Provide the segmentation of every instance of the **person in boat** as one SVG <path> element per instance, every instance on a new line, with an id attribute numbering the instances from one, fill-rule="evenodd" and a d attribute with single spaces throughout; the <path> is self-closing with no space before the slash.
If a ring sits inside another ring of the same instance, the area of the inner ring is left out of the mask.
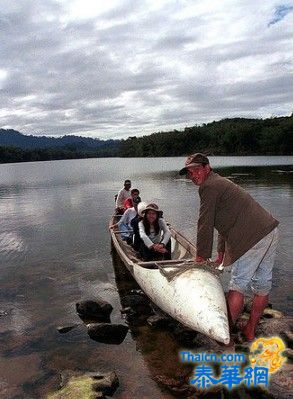
<path id="1" fill-rule="evenodd" d="M 123 214 L 120 220 L 116 223 L 110 226 L 110 229 L 114 229 L 118 228 L 119 229 L 122 240 L 126 241 L 128 244 L 132 244 L 133 230 L 133 228 L 131 224 L 132 220 L 137 216 L 137 208 L 139 204 L 141 201 L 140 197 L 136 196 L 133 200 L 133 207 L 127 209 Z"/>
<path id="2" fill-rule="evenodd" d="M 139 229 L 139 233 L 141 241 L 140 249 L 139 250 L 141 258 L 146 261 L 169 259 L 171 259 L 171 234 L 169 229 L 165 221 L 161 216 L 162 212 L 156 204 L 150 203 L 145 209 L 142 213 L 142 220 L 138 223 Z"/>
<path id="3" fill-rule="evenodd" d="M 138 204 L 140 201 L 141 203 L 141 198 L 139 197 L 139 193 L 140 193 L 138 189 L 132 189 L 130 193 L 131 193 L 131 197 L 127 198 L 124 202 L 124 209 L 132 208 L 134 205 L 134 203 Z M 139 200 L 137 203 L 137 198 Z"/>
<path id="4" fill-rule="evenodd" d="M 124 208 L 124 202 L 129 198 L 131 198 L 131 190 L 130 192 L 131 186 L 131 182 L 128 178 L 124 183 L 124 187 L 119 191 L 117 196 L 115 205 L 116 213 L 121 214 L 123 214 L 125 209 Z"/>
<path id="5" fill-rule="evenodd" d="M 215 262 L 224 266 L 232 265 L 231 279 L 227 298 L 227 302 L 231 325 L 234 325 L 244 306 L 244 295 L 247 289 L 251 288 L 254 294 L 250 316 L 246 324 L 240 326 L 242 338 L 249 341 L 255 339 L 255 329 L 268 303 L 268 298 L 272 285 L 272 271 L 276 254 L 276 249 L 278 241 L 278 221 L 248 194 L 244 189 L 227 179 L 214 172 L 211 167 L 208 158 L 203 154 L 198 153 L 187 157 L 184 167 L 179 173 L 188 177 L 195 185 L 199 186 L 200 206 L 197 230 L 197 255 L 195 261 L 202 264 L 212 256 L 213 236 L 214 227 L 218 232 L 217 258 Z"/>
<path id="6" fill-rule="evenodd" d="M 141 240 L 139 232 L 139 221 L 142 220 L 144 210 L 146 209 L 147 203 L 143 202 L 140 202 L 137 207 L 137 214 L 131 221 L 131 225 L 133 232 L 133 241 L 132 246 L 135 251 L 139 252 L 141 243 Z"/>

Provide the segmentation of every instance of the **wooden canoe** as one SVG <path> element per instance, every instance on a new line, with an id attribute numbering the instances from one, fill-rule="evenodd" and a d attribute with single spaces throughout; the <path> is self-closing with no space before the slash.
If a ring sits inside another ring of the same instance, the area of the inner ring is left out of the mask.
<path id="1" fill-rule="evenodd" d="M 169 225 L 171 233 L 171 260 L 145 262 L 139 259 L 137 252 L 120 237 L 119 230 L 110 230 L 113 244 L 118 254 L 125 265 L 146 295 L 162 310 L 187 327 L 200 332 L 220 342 L 228 344 L 230 340 L 226 302 L 222 286 L 219 278 L 213 271 L 212 267 L 195 264 L 192 259 L 196 254 L 196 248 L 186 237 Z M 118 219 L 114 216 L 109 224 L 114 224 Z"/>

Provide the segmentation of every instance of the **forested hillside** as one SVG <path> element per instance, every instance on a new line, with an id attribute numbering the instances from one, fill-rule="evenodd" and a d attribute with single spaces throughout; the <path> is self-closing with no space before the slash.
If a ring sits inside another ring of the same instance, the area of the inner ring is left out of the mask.
<path id="1" fill-rule="evenodd" d="M 232 118 L 210 123 L 199 126 L 187 127 L 182 131 L 175 130 L 166 132 L 160 132 L 141 137 L 133 136 L 123 140 L 104 140 L 75 136 L 66 136 L 58 138 L 30 136 L 26 136 L 14 130 L 0 129 L 0 162 L 14 162 L 95 157 L 151 157 L 180 156 L 196 152 L 203 152 L 212 155 L 288 155 L 293 153 L 293 115 L 289 117 L 284 117 L 261 119 Z"/>

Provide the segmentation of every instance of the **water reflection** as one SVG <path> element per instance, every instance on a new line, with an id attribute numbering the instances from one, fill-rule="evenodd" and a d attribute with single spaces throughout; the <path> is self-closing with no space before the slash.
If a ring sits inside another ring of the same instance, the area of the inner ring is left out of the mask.
<path id="1" fill-rule="evenodd" d="M 195 239 L 199 200 L 197 190 L 189 181 L 179 178 L 177 172 L 182 166 L 184 158 L 167 158 L 163 159 L 110 159 L 61 161 L 6 165 L 0 165 L 0 265 L 1 271 L 0 310 L 9 312 L 0 314 L 0 370 L 2 383 L 0 393 L 5 399 L 18 398 L 45 398 L 47 393 L 58 388 L 60 371 L 67 369 L 95 370 L 115 368 L 122 382 L 122 386 L 115 398 L 169 398 L 153 379 L 161 371 L 171 377 L 178 365 L 176 351 L 178 347 L 167 333 L 151 331 L 142 326 L 137 336 L 128 334 L 124 342 L 116 348 L 91 341 L 82 326 L 62 335 L 55 330 L 57 326 L 79 322 L 74 304 L 82 299 L 99 296 L 112 304 L 114 308 L 111 318 L 114 323 L 123 323 L 119 293 L 121 286 L 116 284 L 112 261 L 108 225 L 113 209 L 114 194 L 119 190 L 125 178 L 131 178 L 134 186 L 139 188 L 143 199 L 157 201 L 163 209 L 165 217 L 171 221 L 174 226 L 191 240 Z M 293 161 L 285 157 L 273 158 L 235 158 L 213 157 L 213 163 L 216 167 L 225 166 L 220 172 L 223 176 L 231 176 L 235 182 L 244 187 L 280 221 L 281 243 L 276 264 L 271 300 L 276 308 L 288 313 L 292 311 L 291 260 L 293 256 L 292 237 L 293 208 L 292 197 L 292 174 L 275 172 L 277 170 L 291 169 L 283 165 Z M 260 161 L 283 166 L 260 167 L 228 167 L 232 165 Z M 158 356 L 156 341 L 168 354 L 168 359 Z M 25 371 L 29 364 L 30 372 Z"/>
<path id="2" fill-rule="evenodd" d="M 179 360 L 178 354 L 180 349 L 180 346 L 168 331 L 152 329 L 147 323 L 148 312 L 137 314 L 132 318 L 126 316 L 133 340 L 134 340 L 136 349 L 143 357 L 144 362 L 147 367 L 152 380 L 157 381 L 167 381 L 172 378 L 182 382 L 191 373 L 192 369 L 190 365 L 182 364 Z M 125 298 L 132 290 L 136 290 L 140 288 L 120 259 L 115 249 L 112 247 L 112 259 L 116 282 L 120 299 L 121 307 L 124 307 Z M 175 396 L 167 389 L 167 385 L 162 384 L 157 386 L 159 391 L 156 397 L 172 398 Z M 142 385 L 147 384 L 143 376 L 141 381 Z M 132 397 L 132 392 L 129 392 L 129 397 Z"/>
<path id="3" fill-rule="evenodd" d="M 188 338 L 190 331 L 182 329 L 180 323 L 174 322 L 171 328 L 153 328 L 149 326 L 147 322 L 148 312 L 142 310 L 131 317 L 126 317 L 137 352 L 143 357 L 144 363 L 148 369 L 149 376 L 157 385 L 158 392 L 155 397 L 158 398 L 196 398 L 218 399 L 231 398 L 231 393 L 217 389 L 213 392 L 200 393 L 195 391 L 193 387 L 189 384 L 194 368 L 193 364 L 182 363 L 179 358 L 179 353 L 192 347 L 191 351 L 206 352 L 210 350 L 206 347 L 202 346 L 203 342 L 200 334 L 197 335 L 192 333 L 191 339 Z M 129 296 L 132 290 L 136 290 L 140 288 L 120 259 L 115 249 L 112 247 L 112 259 L 116 282 L 122 308 L 125 306 L 125 297 Z M 233 389 L 233 398 L 238 399 L 245 397 L 245 393 L 242 388 Z M 149 380 L 138 374 L 140 380 L 142 385 L 147 384 Z M 137 397 L 136 394 L 130 390 L 128 398 Z M 259 392 L 255 392 L 253 397 L 260 399 L 262 396 Z M 147 389 L 145 394 L 148 395 Z M 153 397 L 149 395 L 148 398 Z"/>

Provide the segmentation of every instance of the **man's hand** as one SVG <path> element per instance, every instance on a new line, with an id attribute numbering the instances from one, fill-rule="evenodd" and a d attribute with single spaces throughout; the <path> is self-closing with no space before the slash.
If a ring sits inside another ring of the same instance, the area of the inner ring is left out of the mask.
<path id="1" fill-rule="evenodd" d="M 194 258 L 195 263 L 200 263 L 198 264 L 203 263 L 207 262 L 205 261 L 207 260 L 202 257 L 198 255 Z"/>
<path id="2" fill-rule="evenodd" d="M 224 256 L 224 253 L 222 252 L 218 252 L 217 257 L 214 261 L 215 263 L 219 265 L 222 264 Z"/>

